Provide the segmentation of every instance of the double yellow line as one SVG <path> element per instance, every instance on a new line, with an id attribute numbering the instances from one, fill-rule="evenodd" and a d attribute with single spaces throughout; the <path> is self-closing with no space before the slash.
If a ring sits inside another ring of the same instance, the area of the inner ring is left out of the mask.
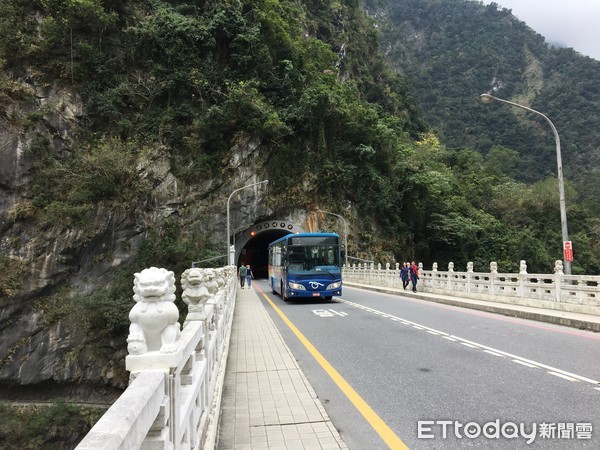
<path id="1" fill-rule="evenodd" d="M 406 445 L 362 398 L 339 373 L 324 357 L 262 290 L 257 287 L 257 289 L 295 335 L 336 384 L 382 439 L 386 443 L 390 449 L 399 450 L 409 449 Z"/>

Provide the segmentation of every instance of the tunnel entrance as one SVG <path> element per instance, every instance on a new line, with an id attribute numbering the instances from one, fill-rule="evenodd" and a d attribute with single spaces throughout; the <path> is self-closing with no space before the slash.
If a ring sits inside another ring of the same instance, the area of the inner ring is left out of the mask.
<path id="1" fill-rule="evenodd" d="M 234 236 L 235 246 L 235 260 L 238 268 L 242 264 L 246 265 L 250 264 L 255 278 L 268 278 L 268 245 L 272 242 L 288 234 L 305 232 L 302 228 L 286 220 L 279 220 L 275 219 L 254 224 L 237 236 Z"/>
<path id="2" fill-rule="evenodd" d="M 281 237 L 290 233 L 289 231 L 278 229 L 280 230 L 272 230 L 263 232 L 250 239 L 241 251 L 238 260 L 237 268 L 242 264 L 246 265 L 250 264 L 255 278 L 268 278 L 268 245 Z"/>

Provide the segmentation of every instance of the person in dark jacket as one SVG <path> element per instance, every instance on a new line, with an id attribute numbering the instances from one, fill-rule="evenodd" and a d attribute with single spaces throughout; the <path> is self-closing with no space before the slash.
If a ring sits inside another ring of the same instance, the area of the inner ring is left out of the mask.
<path id="1" fill-rule="evenodd" d="M 419 274 L 418 267 L 415 262 L 416 261 L 412 261 L 410 267 L 410 277 L 412 285 L 412 292 L 417 292 L 417 288 L 416 290 L 418 279 L 419 281 Z"/>
<path id="2" fill-rule="evenodd" d="M 403 287 L 404 291 L 405 290 L 409 283 L 409 279 L 410 265 L 408 262 L 404 262 L 402 267 L 400 270 L 400 277 L 402 281 Z"/>

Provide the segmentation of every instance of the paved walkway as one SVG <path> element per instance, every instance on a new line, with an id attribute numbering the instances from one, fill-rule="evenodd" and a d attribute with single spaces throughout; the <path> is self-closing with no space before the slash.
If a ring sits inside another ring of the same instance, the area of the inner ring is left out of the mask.
<path id="1" fill-rule="evenodd" d="M 217 445 L 216 449 L 311 449 L 347 449 L 320 402 L 254 289 L 240 289 L 237 296 L 224 385 Z"/>

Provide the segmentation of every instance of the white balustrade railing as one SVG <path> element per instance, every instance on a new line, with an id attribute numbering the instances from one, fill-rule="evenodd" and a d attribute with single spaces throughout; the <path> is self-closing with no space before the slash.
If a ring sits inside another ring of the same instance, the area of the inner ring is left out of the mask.
<path id="1" fill-rule="evenodd" d="M 199 449 L 204 445 L 209 433 L 209 425 L 215 430 L 226 356 L 224 353 L 230 333 L 238 284 L 235 266 L 216 269 L 188 269 L 181 277 L 183 289 L 182 299 L 188 304 L 188 314 L 182 330 L 177 320 L 179 314 L 173 302 L 175 298 L 175 274 L 164 269 L 150 268 L 135 275 L 134 290 L 136 303 L 129 315 L 131 322 L 126 367 L 130 374 L 130 385 L 95 425 L 77 447 L 77 450 L 120 449 Z"/>
<path id="2" fill-rule="evenodd" d="M 490 263 L 490 272 L 474 272 L 472 263 L 468 263 L 467 272 L 455 271 L 453 263 L 449 263 L 447 271 L 439 271 L 435 262 L 431 270 L 426 270 L 419 264 L 418 291 L 483 300 L 542 307 L 560 310 L 600 315 L 600 276 L 565 275 L 562 270 L 562 262 L 557 260 L 554 274 L 528 274 L 525 260 L 521 261 L 519 273 L 497 273 L 497 263 Z M 384 269 L 380 263 L 376 266 L 364 264 L 353 265 L 344 268 L 343 275 L 345 281 L 370 285 L 402 289 L 399 264 L 386 264 Z"/>

